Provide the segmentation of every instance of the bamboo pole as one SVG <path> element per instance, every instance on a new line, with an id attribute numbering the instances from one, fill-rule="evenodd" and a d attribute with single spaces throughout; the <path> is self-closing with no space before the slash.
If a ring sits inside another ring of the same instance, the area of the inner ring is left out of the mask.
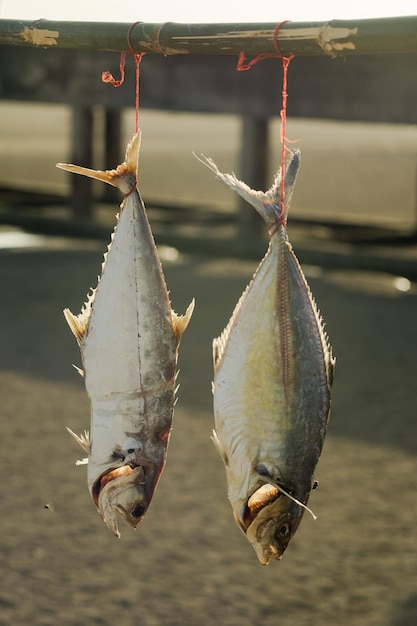
<path id="1" fill-rule="evenodd" d="M 279 28 L 277 42 L 282 55 L 323 56 L 334 57 L 361 54 L 417 52 L 417 16 L 357 20 L 335 20 L 324 22 L 286 22 Z M 242 50 L 249 56 L 275 52 L 274 39 L 275 23 L 187 24 L 168 22 L 163 24 L 137 23 L 131 28 L 130 41 L 134 51 L 166 55 L 186 54 L 203 55 L 236 55 Z M 67 48 L 103 51 L 124 51 L 128 46 L 127 37 L 131 24 L 126 23 L 50 21 L 46 20 L 26 21 L 2 19 L 0 23 L 0 44 L 50 48 Z"/>

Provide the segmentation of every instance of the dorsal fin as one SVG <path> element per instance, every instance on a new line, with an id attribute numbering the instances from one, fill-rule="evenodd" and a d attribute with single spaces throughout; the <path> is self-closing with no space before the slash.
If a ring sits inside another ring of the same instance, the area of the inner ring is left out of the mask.
<path id="1" fill-rule="evenodd" d="M 67 322 L 70 328 L 76 339 L 79 346 L 81 346 L 82 340 L 85 334 L 88 327 L 89 313 L 84 307 L 79 315 L 75 315 L 67 308 L 63 310 L 64 315 Z"/>
<path id="2" fill-rule="evenodd" d="M 63 313 L 68 324 L 76 339 L 79 346 L 81 346 L 82 341 L 87 331 L 90 317 L 91 315 L 92 304 L 94 300 L 96 289 L 91 289 L 91 292 L 87 295 L 87 300 L 82 307 L 81 311 L 78 315 L 74 315 L 68 308 L 64 309 Z"/>
<path id="3" fill-rule="evenodd" d="M 184 333 L 188 325 L 192 315 L 194 308 L 195 302 L 194 298 L 186 310 L 185 315 L 179 316 L 172 310 L 172 327 L 176 341 L 177 345 L 179 344 Z"/>

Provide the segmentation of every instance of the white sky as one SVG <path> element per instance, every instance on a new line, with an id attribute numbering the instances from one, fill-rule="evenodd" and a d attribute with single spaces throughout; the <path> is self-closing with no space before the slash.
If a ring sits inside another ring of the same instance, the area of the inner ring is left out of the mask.
<path id="1" fill-rule="evenodd" d="M 155 0 L 151 1 L 127 0 L 60 0 L 0 0 L 0 17 L 33 20 L 41 18 L 56 20 L 134 22 L 132 21 L 159 22 L 169 21 L 184 22 L 276 22 L 286 19 L 297 21 L 317 21 L 334 19 L 379 17 L 399 15 L 415 15 L 417 11 L 417 0 L 348 0 L 335 2 L 335 0 L 289 0 L 285 2 L 277 0 Z"/>

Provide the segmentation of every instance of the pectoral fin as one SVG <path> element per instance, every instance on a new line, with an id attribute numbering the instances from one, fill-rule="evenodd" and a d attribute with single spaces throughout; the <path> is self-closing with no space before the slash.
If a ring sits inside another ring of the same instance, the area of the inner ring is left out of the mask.
<path id="1" fill-rule="evenodd" d="M 213 429 L 211 438 L 215 447 L 223 461 L 226 467 L 227 465 L 228 467 L 228 459 L 225 448 L 219 439 L 217 434 L 215 430 L 214 431 Z"/>

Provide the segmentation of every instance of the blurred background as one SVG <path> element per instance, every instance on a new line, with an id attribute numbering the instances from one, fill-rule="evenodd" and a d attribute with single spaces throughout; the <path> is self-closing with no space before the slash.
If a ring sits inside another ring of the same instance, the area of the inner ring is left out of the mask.
<path id="1" fill-rule="evenodd" d="M 291 218 L 305 217 L 341 223 L 394 227 L 401 231 L 414 230 L 417 224 L 416 192 L 417 126 L 409 124 L 392 124 L 289 118 L 287 125 L 287 136 L 302 153 L 302 164 L 291 208 Z M 142 133 L 140 172 L 142 193 L 151 205 L 212 209 L 231 214 L 237 209 L 238 199 L 226 187 L 214 181 L 209 172 L 194 159 L 193 152 L 213 157 L 221 171 L 239 173 L 242 120 L 236 115 L 151 111 L 143 108 L 140 113 L 140 126 Z M 71 192 L 71 177 L 54 167 L 57 162 L 67 161 L 71 156 L 71 108 L 63 105 L 21 103 L 0 103 L 1 152 L 0 157 L 0 183 L 3 188 L 13 188 L 28 192 L 41 192 L 66 198 Z M 280 164 L 279 117 L 270 118 L 268 126 L 269 142 L 267 184 L 272 185 L 274 175 Z M 94 160 L 96 167 L 103 168 L 103 144 L 104 112 L 98 105 L 95 109 Z M 132 109 L 123 110 L 120 158 L 135 129 L 135 115 Z M 96 185 L 97 199 L 103 196 L 103 186 Z"/>
<path id="2" fill-rule="evenodd" d="M 0 309 L 1 476 L 0 557 L 0 623 L 5 626 L 110 626 L 117 622 L 147 626 L 335 626 L 414 626 L 417 622 L 416 451 L 417 296 L 416 201 L 417 130 L 415 101 L 416 55 L 293 61 L 290 66 L 287 137 L 302 151 L 302 162 L 289 217 L 289 234 L 324 319 L 337 360 L 329 431 L 316 475 L 319 485 L 309 502 L 318 519 L 305 516 L 282 561 L 260 567 L 253 550 L 233 521 L 222 463 L 212 445 L 211 340 L 222 331 L 265 250 L 268 241 L 261 223 L 193 157 L 193 152 L 213 157 L 222 172 L 234 171 L 259 189 L 269 186 L 280 163 L 279 120 L 281 77 L 279 62 L 269 60 L 236 78 L 235 60 L 159 59 L 146 55 L 142 63 L 140 124 L 142 135 L 139 180 L 175 310 L 181 314 L 194 296 L 197 307 L 180 349 L 180 386 L 167 465 L 148 513 L 135 532 L 121 521 L 119 542 L 104 526 L 87 492 L 85 467 L 74 466 L 80 454 L 64 427 L 80 432 L 89 427 L 89 405 L 83 381 L 70 365 L 81 365 L 78 349 L 61 313 L 65 306 L 77 314 L 90 287 L 94 288 L 121 198 L 97 183 L 88 188 L 54 167 L 57 162 L 71 161 L 100 168 L 116 166 L 135 128 L 133 62 L 127 69 L 126 83 L 120 90 L 100 83 L 101 70 L 118 71 L 118 55 L 35 50 L 0 45 L 0 282 L 3 305 Z"/>

